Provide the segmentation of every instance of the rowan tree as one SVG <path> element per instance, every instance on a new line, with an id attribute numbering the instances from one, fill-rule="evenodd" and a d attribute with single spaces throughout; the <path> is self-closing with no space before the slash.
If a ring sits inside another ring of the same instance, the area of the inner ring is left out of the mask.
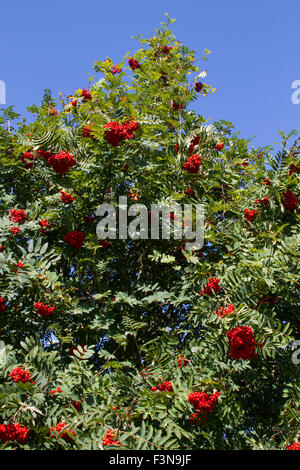
<path id="1" fill-rule="evenodd" d="M 138 37 L 139 49 L 116 64 L 110 59 L 95 62 L 89 89 L 79 89 L 70 96 L 61 95 L 57 102 L 46 89 L 41 106 L 30 106 L 34 119 L 13 124 L 18 118 L 12 107 L 3 111 L 0 123 L 0 275 L 0 340 L 6 345 L 1 354 L 0 437 L 3 449 L 186 449 L 276 449 L 297 448 L 299 425 L 299 366 L 291 345 L 299 338 L 299 200 L 300 146 L 294 131 L 288 136 L 281 132 L 282 144 L 277 154 L 271 146 L 255 148 L 249 139 L 242 138 L 229 121 L 210 122 L 192 109 L 196 99 L 205 100 L 214 89 L 205 82 L 204 64 L 210 51 L 205 50 L 198 66 L 194 52 L 173 37 L 169 17 L 151 38 Z M 119 197 L 126 195 L 129 204 L 140 203 L 148 208 L 151 220 L 151 204 L 203 205 L 205 217 L 205 238 L 202 250 L 186 250 L 184 239 L 97 239 L 97 208 L 104 202 L 118 208 Z"/>

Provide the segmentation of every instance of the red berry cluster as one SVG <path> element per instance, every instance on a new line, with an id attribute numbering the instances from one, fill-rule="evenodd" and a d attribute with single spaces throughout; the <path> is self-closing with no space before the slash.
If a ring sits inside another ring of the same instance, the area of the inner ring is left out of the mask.
<path id="1" fill-rule="evenodd" d="M 193 408 L 196 412 L 190 415 L 190 422 L 201 421 L 203 425 L 204 421 L 205 422 L 208 416 L 208 413 L 211 413 L 214 409 L 217 403 L 220 392 L 216 392 L 208 396 L 205 392 L 191 392 L 188 398 L 188 402 L 192 404 Z"/>
<path id="2" fill-rule="evenodd" d="M 32 381 L 31 380 L 31 376 L 29 372 L 25 370 L 20 367 L 16 367 L 18 368 L 13 369 L 11 373 L 9 375 L 15 383 L 16 382 L 20 382 L 24 383 Z"/>
<path id="3" fill-rule="evenodd" d="M 64 241 L 68 243 L 71 247 L 78 249 L 80 249 L 82 246 L 84 242 L 84 233 L 80 231 L 74 231 L 67 233 L 64 238 Z"/>
<path id="4" fill-rule="evenodd" d="M 188 159 L 187 162 L 184 163 L 183 168 L 190 173 L 197 173 L 201 164 L 201 159 L 198 154 L 193 154 L 195 155 L 191 155 Z"/>
<path id="5" fill-rule="evenodd" d="M 114 75 L 117 73 L 118 74 L 122 72 L 122 68 L 117 68 L 117 66 L 115 65 L 110 68 L 110 72 Z"/>
<path id="6" fill-rule="evenodd" d="M 293 175 L 291 174 L 295 173 L 299 174 L 300 172 L 300 164 L 299 164 L 296 166 L 295 164 L 291 164 L 289 167 L 289 175 Z"/>
<path id="7" fill-rule="evenodd" d="M 173 211 L 171 213 L 170 211 L 169 217 L 170 219 L 174 221 L 174 220 L 178 220 L 178 218 Z"/>
<path id="8" fill-rule="evenodd" d="M 247 221 L 252 222 L 254 221 L 259 214 L 259 212 L 257 210 L 253 209 L 254 210 L 245 209 L 244 212 L 244 217 Z"/>
<path id="9" fill-rule="evenodd" d="M 193 153 L 194 149 L 198 144 L 199 146 L 200 141 L 200 137 L 201 136 L 197 135 L 191 140 L 188 150 L 189 155 L 191 155 Z"/>
<path id="10" fill-rule="evenodd" d="M 240 326 L 230 329 L 227 333 L 227 338 L 228 336 L 230 346 L 230 350 L 229 355 L 234 359 L 244 359 L 242 360 L 252 359 L 256 355 L 255 350 L 256 346 L 258 346 L 253 335 L 252 329 L 248 326 Z"/>
<path id="11" fill-rule="evenodd" d="M 180 356 L 178 356 L 177 359 L 178 365 L 179 367 L 183 367 L 187 366 L 189 361 L 184 357 Z"/>
<path id="12" fill-rule="evenodd" d="M 27 219 L 27 216 L 23 209 L 11 209 L 10 212 L 9 219 L 12 220 L 14 221 L 12 222 L 19 224 L 23 222 L 23 221 Z"/>
<path id="13" fill-rule="evenodd" d="M 37 311 L 37 314 L 42 316 L 46 318 L 50 316 L 54 311 L 56 307 L 52 307 L 47 305 L 40 302 L 36 302 L 34 305 Z"/>
<path id="14" fill-rule="evenodd" d="M 46 160 L 50 160 L 48 159 L 50 158 L 52 154 L 48 151 L 45 151 L 41 149 L 37 151 L 37 153 L 38 155 Z"/>
<path id="15" fill-rule="evenodd" d="M 11 227 L 10 229 L 11 233 L 16 234 L 20 232 L 21 231 L 20 228 L 16 227 Z"/>
<path id="16" fill-rule="evenodd" d="M 300 443 L 294 443 L 286 447 L 286 450 L 300 450 Z"/>
<path id="17" fill-rule="evenodd" d="M 178 103 L 173 100 L 171 100 L 171 105 L 174 111 L 178 111 L 180 109 L 184 109 L 184 105 L 182 103 Z"/>
<path id="18" fill-rule="evenodd" d="M 24 152 L 21 159 L 26 169 L 32 168 L 34 159 L 34 157 L 33 153 L 29 152 Z"/>
<path id="19" fill-rule="evenodd" d="M 24 426 L 22 426 L 18 423 L 14 424 L 4 424 L 0 425 L 0 440 L 3 442 L 15 441 L 19 443 L 20 444 L 26 444 L 30 432 L 28 427 Z"/>
<path id="20" fill-rule="evenodd" d="M 88 90 L 84 89 L 83 88 L 80 96 L 83 97 L 83 100 L 81 101 L 85 102 L 89 100 L 92 100 L 92 96 L 90 92 Z"/>
<path id="21" fill-rule="evenodd" d="M 219 151 L 223 150 L 224 146 L 224 142 L 220 142 L 222 143 L 217 143 L 215 147 L 215 150 Z"/>
<path id="22" fill-rule="evenodd" d="M 116 437 L 116 433 L 114 433 L 110 430 L 107 430 L 106 435 L 102 440 L 104 446 L 111 445 L 116 445 L 116 446 L 120 445 L 120 441 L 116 440 L 114 440 Z"/>
<path id="23" fill-rule="evenodd" d="M 111 242 L 110 242 L 106 240 L 100 240 L 99 239 L 98 244 L 104 248 L 109 248 L 107 247 L 111 246 Z"/>
<path id="24" fill-rule="evenodd" d="M 49 223 L 47 220 L 48 219 L 44 219 L 40 221 L 39 220 L 39 224 L 41 228 L 41 232 L 45 234 L 46 232 L 47 234 L 47 229 L 51 228 L 53 225 L 54 224 L 50 221 Z"/>
<path id="25" fill-rule="evenodd" d="M 138 128 L 139 124 L 132 119 L 131 121 L 125 122 L 121 124 L 116 121 L 109 122 L 103 127 L 109 129 L 104 131 L 104 136 L 106 140 L 110 145 L 114 146 L 118 146 L 122 141 L 127 140 L 134 138 L 134 133 Z"/>
<path id="26" fill-rule="evenodd" d="M 55 109 L 51 107 L 50 107 L 48 111 L 50 115 L 54 116 L 58 114 L 58 111 Z"/>
<path id="27" fill-rule="evenodd" d="M 59 386 L 55 389 L 50 391 L 49 393 L 52 394 L 61 393 L 62 391 L 60 387 Z"/>
<path id="28" fill-rule="evenodd" d="M 154 54 L 155 57 L 159 57 L 160 55 L 169 54 L 169 53 L 173 48 L 173 46 L 158 46 L 157 50 Z"/>
<path id="29" fill-rule="evenodd" d="M 220 281 L 220 279 L 218 278 L 209 278 L 208 282 L 202 291 L 201 291 L 200 295 L 207 295 L 212 296 L 214 291 L 216 293 L 219 292 L 221 290 L 221 286 L 219 285 Z"/>
<path id="30" fill-rule="evenodd" d="M 54 429 L 54 427 L 51 427 L 50 429 L 50 433 L 49 431 L 50 437 L 56 437 L 55 434 L 50 434 L 54 431 L 57 431 L 55 432 L 59 433 L 59 437 L 63 439 L 67 442 L 71 442 L 76 434 L 76 432 L 71 430 L 67 429 L 68 426 L 69 425 L 63 422 L 59 422 Z"/>
<path id="31" fill-rule="evenodd" d="M 196 82 L 194 85 L 194 90 L 197 92 L 201 92 L 201 89 L 202 91 L 204 85 L 200 82 Z"/>
<path id="32" fill-rule="evenodd" d="M 161 49 L 161 53 L 166 54 L 168 54 L 173 48 L 173 46 L 165 46 Z"/>
<path id="33" fill-rule="evenodd" d="M 271 183 L 269 179 L 270 178 L 265 178 L 264 183 L 262 183 L 266 186 L 272 185 L 271 184 Z"/>
<path id="34" fill-rule="evenodd" d="M 195 197 L 195 193 L 193 189 L 189 187 L 190 188 L 188 188 L 184 191 L 187 196 L 191 197 Z"/>
<path id="35" fill-rule="evenodd" d="M 60 189 L 61 199 L 65 204 L 69 204 L 73 202 L 74 198 L 72 195 L 65 192 L 61 190 Z"/>
<path id="36" fill-rule="evenodd" d="M 225 308 L 221 306 L 218 311 L 219 312 L 213 312 L 216 314 L 220 317 L 223 318 L 227 315 L 233 313 L 235 309 L 234 309 L 233 305 L 230 304 Z"/>
<path id="37" fill-rule="evenodd" d="M 48 161 L 52 167 L 55 172 L 59 174 L 63 174 L 67 172 L 75 165 L 76 165 L 76 162 L 73 155 L 69 154 L 69 152 L 67 151 L 62 151 L 57 154 L 54 154 L 49 157 Z"/>
<path id="38" fill-rule="evenodd" d="M 268 207 L 270 205 L 269 198 L 270 197 L 265 197 L 262 199 L 257 199 L 255 200 L 255 204 L 258 204 L 264 207 Z"/>
<path id="39" fill-rule="evenodd" d="M 141 68 L 141 66 L 138 61 L 133 58 L 129 58 L 128 62 L 130 67 L 131 67 L 132 71 L 133 70 Z"/>
<path id="40" fill-rule="evenodd" d="M 0 298 L 0 312 L 5 312 L 6 308 L 5 303 L 5 299 L 1 297 Z"/>
<path id="41" fill-rule="evenodd" d="M 19 262 L 18 262 L 16 266 L 17 266 L 17 270 L 16 271 L 12 270 L 12 272 L 14 272 L 18 273 L 21 267 L 25 267 L 25 265 L 23 263 Z"/>
<path id="42" fill-rule="evenodd" d="M 152 387 L 152 391 L 166 391 L 173 392 L 172 382 L 166 382 L 166 381 L 162 383 L 155 387 Z"/>
<path id="43" fill-rule="evenodd" d="M 294 211 L 297 207 L 299 202 L 297 198 L 293 192 L 289 190 L 286 190 L 284 194 L 282 196 L 282 203 L 285 209 L 289 211 Z"/>
<path id="44" fill-rule="evenodd" d="M 92 131 L 90 126 L 89 125 L 85 125 L 87 126 L 84 126 L 82 133 L 83 133 L 83 136 L 87 138 L 92 137 L 91 134 Z"/>

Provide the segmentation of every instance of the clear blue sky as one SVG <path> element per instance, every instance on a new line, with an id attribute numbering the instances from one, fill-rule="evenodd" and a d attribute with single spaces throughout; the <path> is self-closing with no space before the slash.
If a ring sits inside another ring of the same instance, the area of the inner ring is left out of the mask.
<path id="1" fill-rule="evenodd" d="M 16 111 L 26 116 L 27 105 L 40 104 L 43 88 L 50 88 L 56 98 L 60 90 L 69 95 L 79 88 L 87 88 L 89 75 L 93 73 L 93 61 L 110 56 L 114 62 L 120 61 L 123 54 L 134 51 L 137 45 L 132 36 L 139 34 L 151 36 L 154 28 L 165 20 L 164 11 L 178 20 L 172 27 L 178 39 L 196 51 L 199 59 L 205 47 L 213 52 L 204 67 L 208 69 L 207 82 L 219 89 L 214 96 L 200 99 L 194 106 L 197 112 L 213 119 L 224 119 L 233 121 L 243 137 L 255 136 L 254 145 L 271 145 L 278 140 L 277 129 L 288 131 L 295 128 L 300 130 L 300 106 L 292 103 L 292 81 L 300 80 L 299 49 L 300 0 L 217 0 L 205 1 L 153 0 L 148 2 L 141 0 L 117 0 L 111 1 L 91 0 L 84 2 L 77 0 L 53 0 L 49 2 L 38 0 L 16 0 L 0 2 L 0 46 L 1 50 L 0 79 L 5 81 L 7 89 L 7 105 L 16 105 Z"/>

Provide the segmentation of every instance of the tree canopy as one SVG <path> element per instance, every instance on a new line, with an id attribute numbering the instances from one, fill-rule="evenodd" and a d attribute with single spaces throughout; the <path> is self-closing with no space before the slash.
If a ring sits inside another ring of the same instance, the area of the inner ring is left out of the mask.
<path id="1" fill-rule="evenodd" d="M 89 89 L 79 89 L 71 96 L 60 95 L 58 102 L 46 89 L 40 106 L 31 106 L 32 122 L 16 122 L 19 117 L 11 107 L 2 111 L 0 122 L 0 325 L 1 410 L 0 439 L 1 449 L 166 449 L 280 449 L 299 448 L 299 367 L 293 344 L 299 337 L 299 203 L 300 143 L 294 130 L 288 137 L 280 130 L 281 146 L 277 154 L 271 146 L 256 148 L 239 134 L 228 120 L 212 122 L 192 110 L 195 99 L 205 100 L 216 90 L 205 81 L 208 49 L 197 66 L 194 52 L 177 40 L 170 29 L 170 17 L 155 32 L 152 38 L 137 37 L 139 48 L 116 65 L 110 58 L 95 62 Z M 119 196 L 126 196 L 129 204 L 141 203 L 150 210 L 152 204 L 202 204 L 205 216 L 204 244 L 201 250 L 186 250 L 183 239 L 98 239 L 96 229 L 98 221 L 97 208 L 104 202 L 118 208 Z"/>

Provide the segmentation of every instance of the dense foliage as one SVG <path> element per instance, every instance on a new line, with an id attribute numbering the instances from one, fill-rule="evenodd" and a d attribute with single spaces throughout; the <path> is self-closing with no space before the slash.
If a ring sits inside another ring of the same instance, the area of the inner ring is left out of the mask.
<path id="1" fill-rule="evenodd" d="M 169 29 L 170 19 L 149 39 L 137 38 L 141 48 L 117 65 L 109 59 L 95 63 L 90 88 L 77 90 L 72 96 L 60 96 L 59 104 L 45 91 L 41 106 L 31 106 L 34 120 L 10 126 L 18 117 L 10 107 L 3 111 L 0 123 L 0 339 L 5 345 L 0 358 L 0 442 L 5 449 L 274 449 L 297 448 L 299 424 L 299 366 L 292 358 L 292 343 L 299 337 L 299 201 L 300 146 L 295 133 L 282 137 L 281 150 L 276 154 L 271 147 L 254 149 L 249 140 L 242 139 L 229 121 L 209 122 L 191 109 L 195 99 L 208 99 L 213 89 L 203 81 L 206 74 L 195 65 L 195 54 L 175 38 Z M 97 239 L 97 209 L 103 201 L 118 206 L 119 196 L 128 196 L 128 204 L 139 202 L 148 208 L 155 203 L 203 204 L 205 211 L 205 242 L 202 250 L 186 251 L 183 240 Z M 210 51 L 206 50 L 200 62 L 205 62 Z"/>

